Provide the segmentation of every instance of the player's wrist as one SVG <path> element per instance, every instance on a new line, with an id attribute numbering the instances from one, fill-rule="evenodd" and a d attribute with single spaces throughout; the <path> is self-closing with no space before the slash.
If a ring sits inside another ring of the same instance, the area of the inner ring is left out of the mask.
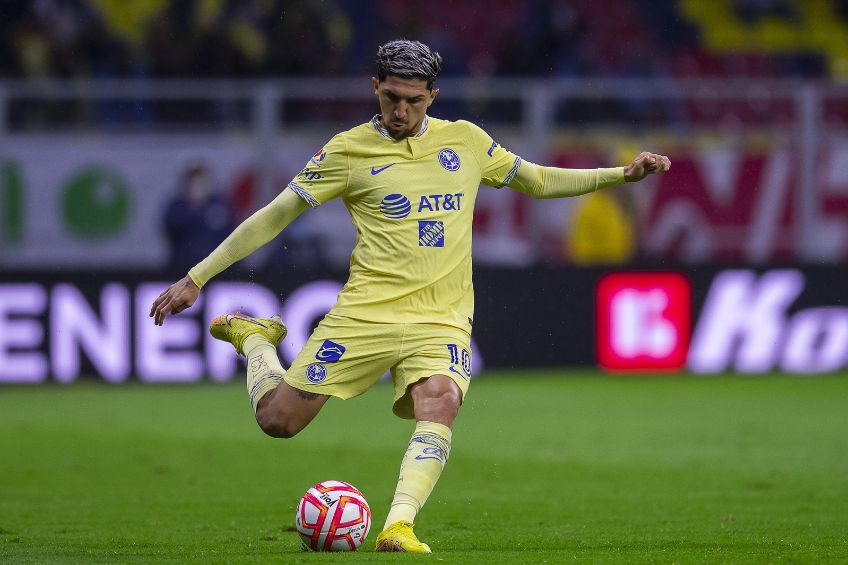
<path id="1" fill-rule="evenodd" d="M 199 291 L 203 286 L 204 282 L 195 271 L 196 267 L 190 270 L 184 278 L 187 282 L 190 281 Z"/>

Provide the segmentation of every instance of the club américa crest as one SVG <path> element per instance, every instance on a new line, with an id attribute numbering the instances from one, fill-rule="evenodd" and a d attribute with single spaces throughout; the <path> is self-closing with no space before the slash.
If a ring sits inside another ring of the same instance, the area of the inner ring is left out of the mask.
<path id="1" fill-rule="evenodd" d="M 439 151 L 438 158 L 441 166 L 448 171 L 453 172 L 457 171 L 460 168 L 461 164 L 460 158 L 456 152 L 450 148 L 444 148 Z"/>

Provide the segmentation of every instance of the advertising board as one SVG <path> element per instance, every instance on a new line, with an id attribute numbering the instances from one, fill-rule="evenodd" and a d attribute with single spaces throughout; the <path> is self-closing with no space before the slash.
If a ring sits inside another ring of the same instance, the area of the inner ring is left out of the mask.
<path id="1" fill-rule="evenodd" d="M 484 368 L 519 368 L 597 365 L 616 374 L 654 372 L 712 374 L 727 372 L 761 374 L 776 371 L 806 375 L 843 371 L 848 365 L 848 312 L 842 291 L 848 284 L 848 271 L 836 267 L 761 269 L 724 269 L 714 268 L 625 271 L 594 269 L 476 269 L 475 276 L 476 304 L 473 335 L 473 373 L 478 374 Z M 17 273 L 0 279 L 0 383 L 72 382 L 91 377 L 108 381 L 181 382 L 231 379 L 242 370 L 230 345 L 214 340 L 205 329 L 213 317 L 236 309 L 263 316 L 279 311 L 290 330 L 279 351 L 285 366 L 291 362 L 319 320 L 332 306 L 345 278 L 344 273 L 282 268 L 245 277 L 231 271 L 209 283 L 195 306 L 157 328 L 148 316 L 152 301 L 176 276 L 148 272 L 78 273 Z"/>

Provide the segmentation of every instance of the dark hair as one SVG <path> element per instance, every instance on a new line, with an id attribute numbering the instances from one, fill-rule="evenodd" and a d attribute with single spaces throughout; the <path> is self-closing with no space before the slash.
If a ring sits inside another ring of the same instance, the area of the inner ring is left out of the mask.
<path id="1" fill-rule="evenodd" d="M 401 78 L 426 80 L 428 89 L 432 89 L 434 83 L 441 70 L 442 58 L 439 53 L 431 50 L 427 45 L 413 40 L 399 39 L 385 43 L 378 48 L 376 56 L 376 69 L 378 81 L 384 81 L 388 75 L 393 75 Z"/>

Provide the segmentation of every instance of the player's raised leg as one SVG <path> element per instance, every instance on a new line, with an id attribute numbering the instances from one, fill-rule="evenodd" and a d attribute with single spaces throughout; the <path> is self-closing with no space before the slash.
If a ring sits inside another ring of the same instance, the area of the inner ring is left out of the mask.
<path id="1" fill-rule="evenodd" d="M 210 325 L 210 331 L 214 338 L 232 343 L 238 353 L 247 356 L 247 389 L 258 423 L 265 433 L 273 437 L 289 438 L 302 430 L 318 413 L 328 397 L 294 389 L 283 380 L 285 372 L 279 361 L 277 347 L 286 334 L 286 329 L 278 316 L 267 318 L 256 318 L 240 313 L 234 313 L 217 317 Z"/>
<path id="2" fill-rule="evenodd" d="M 315 417 L 329 398 L 329 396 L 296 389 L 282 379 L 277 387 L 268 393 L 260 400 L 256 412 L 256 418 L 257 422 L 265 433 L 270 436 L 280 438 L 291 438 L 305 428 Z"/>
<path id="3" fill-rule="evenodd" d="M 377 551 L 398 551 L 422 553 L 431 553 L 429 546 L 419 541 L 413 531 L 415 517 L 428 498 L 438 480 L 450 453 L 451 429 L 462 399 L 461 390 L 450 377 L 443 375 L 434 375 L 412 385 L 409 390 L 412 400 L 416 427 L 401 464 L 399 480 L 383 532 L 379 534 L 376 544 Z"/>

